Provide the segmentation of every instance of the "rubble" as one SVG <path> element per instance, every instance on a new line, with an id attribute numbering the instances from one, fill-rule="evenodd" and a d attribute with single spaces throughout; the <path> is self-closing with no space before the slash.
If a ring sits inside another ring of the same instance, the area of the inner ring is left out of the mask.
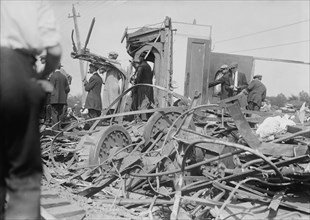
<path id="1" fill-rule="evenodd" d="M 217 104 L 198 104 L 207 102 L 206 80 L 210 72 L 204 71 L 205 77 L 195 79 L 190 85 L 203 81 L 200 88 L 192 87 L 203 93 L 196 92 L 192 98 L 188 98 L 194 91 L 190 90 L 189 79 L 185 80 L 187 84 L 186 97 L 173 92 L 171 88 L 172 76 L 172 31 L 171 20 L 168 16 L 160 28 L 143 28 L 131 33 L 125 32 L 122 41 L 126 38 L 128 54 L 135 60 L 143 51 L 148 51 L 148 61 L 154 62 L 157 85 L 141 84 L 127 88 L 130 76 L 115 63 L 107 58 L 91 53 L 86 47 L 81 51 L 74 50 L 71 54 L 72 58 L 94 63 L 99 67 L 106 66 L 117 69 L 123 78 L 122 93 L 110 106 L 118 105 L 114 114 L 107 114 L 111 108 L 104 109 L 101 117 L 86 120 L 77 118 L 65 127 L 62 131 L 56 132 L 48 128 L 41 128 L 42 155 L 44 164 L 43 186 L 47 188 L 59 189 L 59 195 L 66 195 L 72 203 L 78 203 L 85 211 L 85 215 L 79 219 L 250 219 L 309 219 L 310 211 L 310 158 L 309 154 L 310 136 L 310 127 L 305 110 L 288 114 L 299 114 L 292 123 L 275 123 L 274 129 L 267 130 L 263 123 L 283 118 L 284 114 L 276 112 L 260 112 L 245 110 L 241 103 L 244 99 L 243 94 L 226 99 Z M 129 111 L 126 106 L 131 90 L 138 86 L 153 86 L 155 97 L 159 97 L 159 105 L 147 110 Z M 135 121 L 133 115 L 149 114 L 148 121 Z M 82 123 L 95 121 L 88 131 L 80 129 Z"/>
<path id="2" fill-rule="evenodd" d="M 310 214 L 309 188 L 310 180 L 309 134 L 310 130 L 310 123 L 291 125 L 286 128 L 286 133 L 275 133 L 273 141 L 260 139 L 255 133 L 259 124 L 276 114 L 272 113 L 265 117 L 261 112 L 251 112 L 251 117 L 243 117 L 250 112 L 242 109 L 236 100 L 218 105 L 197 105 L 194 98 L 191 105 L 118 113 L 103 116 L 95 119 L 96 121 L 114 119 L 110 126 L 96 126 L 87 132 L 76 129 L 81 122 L 74 122 L 59 133 L 42 132 L 42 153 L 44 164 L 44 182 L 47 187 L 58 188 L 79 199 L 75 199 L 86 211 L 84 219 L 240 219 L 308 219 Z M 147 122 L 124 121 L 117 123 L 119 116 L 154 112 Z"/>

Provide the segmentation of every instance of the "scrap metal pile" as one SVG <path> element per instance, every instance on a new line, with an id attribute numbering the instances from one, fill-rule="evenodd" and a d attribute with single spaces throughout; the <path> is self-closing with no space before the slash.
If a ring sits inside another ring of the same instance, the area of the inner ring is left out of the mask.
<path id="1" fill-rule="evenodd" d="M 82 122 L 75 122 L 56 135 L 50 135 L 47 131 L 42 131 L 42 153 L 45 166 L 44 172 L 46 184 L 50 186 L 56 185 L 66 190 L 85 202 L 89 211 L 86 217 L 90 219 L 95 216 L 100 219 L 226 219 L 309 219 L 310 211 L 310 159 L 309 155 L 310 127 L 307 123 L 298 123 L 293 126 L 286 126 L 285 132 L 273 134 L 273 138 L 260 139 L 256 132 L 265 119 L 275 117 L 275 113 L 254 112 L 242 110 L 235 97 L 220 104 L 198 105 L 199 94 L 192 101 L 178 106 L 129 112 L 123 112 L 96 118 L 97 121 L 110 119 L 110 126 L 100 126 L 99 122 L 88 131 L 83 131 L 77 129 Z M 144 113 L 153 114 L 146 122 L 119 120 L 125 116 Z M 91 213 L 100 210 L 101 214 Z"/>

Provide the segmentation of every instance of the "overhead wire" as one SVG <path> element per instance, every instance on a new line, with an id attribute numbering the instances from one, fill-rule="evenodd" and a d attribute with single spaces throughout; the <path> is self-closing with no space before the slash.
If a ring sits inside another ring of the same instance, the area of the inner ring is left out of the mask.
<path id="1" fill-rule="evenodd" d="M 220 43 L 233 40 L 242 38 L 255 35 L 267 32 L 276 30 L 291 26 L 302 23 L 307 22 L 309 22 L 310 20 L 310 19 L 306 19 L 308 20 L 304 20 L 288 24 L 280 26 L 273 28 L 268 29 L 260 31 L 247 34 L 227 39 L 218 41 L 215 41 L 214 44 L 216 43 Z"/>
<path id="2" fill-rule="evenodd" d="M 302 43 L 309 42 L 310 40 L 304 40 L 302 41 L 298 41 L 292 42 L 281 44 L 274 45 L 262 47 L 256 48 L 247 49 L 234 51 L 233 51 L 227 53 L 232 53 L 241 52 L 248 51 L 259 50 L 264 49 L 277 47 L 290 45 Z"/>

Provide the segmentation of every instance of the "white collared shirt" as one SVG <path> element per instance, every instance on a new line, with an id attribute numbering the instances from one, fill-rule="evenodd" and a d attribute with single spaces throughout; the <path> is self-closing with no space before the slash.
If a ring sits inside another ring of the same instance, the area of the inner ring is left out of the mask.
<path id="1" fill-rule="evenodd" d="M 60 36 L 53 11 L 50 9 L 48 2 L 44 0 L 26 1 L 17 1 L 0 1 L 1 15 L 0 37 L 1 35 L 0 43 L 1 47 L 8 47 L 14 49 L 25 49 L 34 55 L 38 55 L 46 48 L 55 46 L 60 43 Z"/>
<path id="2" fill-rule="evenodd" d="M 234 76 L 234 87 L 236 88 L 238 85 L 238 71 L 235 71 Z"/>

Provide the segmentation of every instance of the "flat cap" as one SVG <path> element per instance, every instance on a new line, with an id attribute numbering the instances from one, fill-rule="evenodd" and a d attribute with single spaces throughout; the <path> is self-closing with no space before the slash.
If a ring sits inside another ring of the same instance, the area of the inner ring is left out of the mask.
<path id="1" fill-rule="evenodd" d="M 233 68 L 237 68 L 238 67 L 238 63 L 236 62 L 232 62 L 229 67 L 230 69 Z"/>
<path id="2" fill-rule="evenodd" d="M 262 78 L 262 75 L 256 75 L 253 77 L 254 79 L 258 78 Z"/>
<path id="3" fill-rule="evenodd" d="M 228 68 L 228 65 L 224 64 L 220 67 L 220 69 L 224 69 Z"/>
<path id="4" fill-rule="evenodd" d="M 108 56 L 113 57 L 111 58 L 117 59 L 118 55 L 118 53 L 114 51 L 112 51 L 108 53 Z"/>

